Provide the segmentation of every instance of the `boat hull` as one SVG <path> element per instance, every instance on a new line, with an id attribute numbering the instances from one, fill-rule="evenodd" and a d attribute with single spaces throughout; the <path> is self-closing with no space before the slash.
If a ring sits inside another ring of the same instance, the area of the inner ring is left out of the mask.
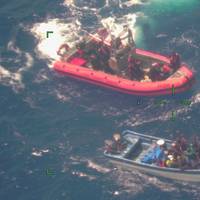
<path id="1" fill-rule="evenodd" d="M 178 70 L 176 76 L 169 77 L 169 78 L 163 81 L 151 82 L 141 82 L 129 80 L 115 75 L 108 74 L 104 72 L 91 69 L 78 65 L 62 61 L 56 61 L 52 67 L 57 71 L 63 73 L 68 76 L 96 85 L 101 86 L 124 93 L 129 94 L 140 96 L 155 96 L 172 94 L 172 88 L 175 88 L 174 93 L 180 93 L 190 89 L 194 82 L 194 74 L 186 65 L 182 65 Z M 137 55 L 144 56 L 161 61 L 161 62 L 170 63 L 169 58 L 158 54 L 138 49 L 136 51 Z"/>
<path id="2" fill-rule="evenodd" d="M 137 165 L 132 163 L 128 163 L 119 161 L 113 159 L 111 162 L 112 163 L 122 169 L 131 171 L 136 170 L 140 171 L 149 175 L 151 175 L 159 177 L 163 177 L 168 179 L 179 180 L 177 181 L 195 182 L 200 182 L 200 172 L 198 173 L 193 174 L 191 173 L 185 173 L 183 170 L 182 172 L 180 171 L 176 172 L 164 170 L 165 171 L 156 170 L 158 169 L 153 169 L 146 167 Z"/>
<path id="3" fill-rule="evenodd" d="M 153 164 L 149 164 L 141 162 L 140 159 L 142 159 L 146 153 L 143 151 L 144 153 L 139 154 L 139 156 L 134 159 L 129 159 L 127 156 L 132 148 L 133 147 L 129 148 L 130 146 L 129 147 L 121 152 L 121 154 L 114 155 L 109 153 L 104 152 L 104 155 L 110 159 L 111 163 L 115 164 L 117 167 L 122 168 L 126 170 L 131 170 L 129 171 L 137 170 L 143 172 L 147 174 L 170 179 L 182 181 L 193 182 L 200 182 L 200 169 L 185 169 L 175 168 L 161 167 Z M 157 137 L 140 134 L 133 131 L 132 131 L 127 130 L 122 133 L 124 136 L 128 136 L 128 138 L 132 138 L 130 141 L 134 138 L 139 137 L 144 143 L 148 143 L 151 144 L 158 140 L 163 138 L 157 138 Z M 170 140 L 165 139 L 166 144 L 169 145 L 173 142 Z"/>

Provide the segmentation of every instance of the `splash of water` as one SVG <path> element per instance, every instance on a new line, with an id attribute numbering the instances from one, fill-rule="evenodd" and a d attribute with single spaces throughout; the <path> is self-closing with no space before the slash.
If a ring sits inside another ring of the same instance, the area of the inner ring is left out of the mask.
<path id="1" fill-rule="evenodd" d="M 52 61 L 58 59 L 57 51 L 60 45 L 64 43 L 68 43 L 70 45 L 68 46 L 73 46 L 75 42 L 78 38 L 78 33 L 80 29 L 80 25 L 77 21 L 77 23 L 67 22 L 66 23 L 61 20 L 56 18 L 57 19 L 52 19 L 48 20 L 45 22 L 35 24 L 31 29 L 32 34 L 38 39 L 38 44 L 36 49 L 35 50 L 39 58 L 50 60 Z M 51 31 L 54 32 L 48 36 L 50 37 L 47 37 L 47 31 Z"/>
<path id="2" fill-rule="evenodd" d="M 13 52 L 16 55 L 14 59 L 8 59 L 8 60 L 11 64 L 11 66 L 14 62 L 16 65 L 20 65 L 19 69 L 14 71 L 14 72 L 7 69 L 6 69 L 7 67 L 0 65 L 0 81 L 3 85 L 10 86 L 11 86 L 13 90 L 17 93 L 20 90 L 25 88 L 25 86 L 23 82 L 23 73 L 29 70 L 33 65 L 34 61 L 33 62 L 33 57 L 29 53 L 21 51 L 15 44 L 15 38 L 10 41 L 9 41 L 7 45 L 7 49 L 9 52 Z M 25 60 L 24 64 L 20 62 L 20 60 Z M 2 59 L 4 59 L 3 57 Z"/>

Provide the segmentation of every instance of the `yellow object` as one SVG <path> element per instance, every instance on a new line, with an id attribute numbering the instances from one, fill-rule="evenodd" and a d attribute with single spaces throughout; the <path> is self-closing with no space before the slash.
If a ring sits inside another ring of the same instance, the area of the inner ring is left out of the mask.
<path id="1" fill-rule="evenodd" d="M 174 159 L 173 156 L 174 155 L 168 155 L 169 160 L 173 161 L 172 160 Z"/>
<path id="2" fill-rule="evenodd" d="M 173 163 L 173 160 L 166 160 L 166 165 L 167 167 L 171 167 Z"/>

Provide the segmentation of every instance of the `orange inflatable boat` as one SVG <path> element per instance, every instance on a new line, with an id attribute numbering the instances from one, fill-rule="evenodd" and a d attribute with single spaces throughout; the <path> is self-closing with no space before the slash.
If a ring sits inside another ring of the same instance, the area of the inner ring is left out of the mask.
<path id="1" fill-rule="evenodd" d="M 171 61 L 169 57 L 148 51 L 140 49 L 134 49 L 133 56 L 135 60 L 139 60 L 141 64 L 140 68 L 144 76 L 139 80 L 136 78 L 130 78 L 128 71 L 127 56 L 124 56 L 125 60 L 119 64 L 116 59 L 110 56 L 108 64 L 110 69 L 112 69 L 112 73 L 106 71 L 104 67 L 99 67 L 98 69 L 92 63 L 90 58 L 91 54 L 85 53 L 88 45 L 94 44 L 93 46 L 99 43 L 104 46 L 111 51 L 111 47 L 110 43 L 102 42 L 100 38 L 92 36 L 89 40 L 85 41 L 85 45 L 80 52 L 80 48 L 75 47 L 70 49 L 68 45 L 62 45 L 58 53 L 62 58 L 54 63 L 53 68 L 57 71 L 63 73 L 68 76 L 72 77 L 97 85 L 105 87 L 110 89 L 119 91 L 125 93 L 140 96 L 154 96 L 172 94 L 172 92 L 177 93 L 183 92 L 191 88 L 191 87 L 194 82 L 194 73 L 186 64 L 182 63 L 174 70 L 170 64 Z M 152 80 L 150 74 L 151 68 L 154 62 L 159 63 L 159 67 L 170 69 L 166 75 L 161 69 L 160 71 L 162 76 L 157 80 Z M 61 49 L 65 51 L 65 52 L 61 54 Z M 92 53 L 97 49 L 96 47 Z"/>

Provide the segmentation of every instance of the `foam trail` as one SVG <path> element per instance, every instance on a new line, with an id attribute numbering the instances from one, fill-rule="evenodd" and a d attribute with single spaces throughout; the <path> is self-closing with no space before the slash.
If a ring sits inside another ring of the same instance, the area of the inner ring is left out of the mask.
<path id="1" fill-rule="evenodd" d="M 119 36 L 119 35 L 123 30 L 123 25 L 128 25 L 131 30 L 133 34 L 133 37 L 135 37 L 135 30 L 134 26 L 136 22 L 137 15 L 135 14 L 126 14 L 128 15 L 124 15 L 120 20 L 119 22 L 116 17 L 111 17 L 105 18 L 101 20 L 102 25 L 109 30 L 110 34 L 114 35 L 115 37 Z M 110 38 L 107 39 L 110 40 Z M 124 42 L 127 43 L 127 41 Z"/>
<path id="2" fill-rule="evenodd" d="M 69 46 L 73 46 L 75 42 L 78 38 L 78 33 L 80 29 L 80 24 L 76 19 L 76 23 L 72 23 L 72 22 L 68 23 L 64 23 L 64 22 L 58 19 L 52 19 L 45 22 L 35 24 L 31 29 L 32 34 L 38 39 L 38 44 L 36 50 L 35 50 L 39 58 L 48 59 L 51 61 L 56 60 L 59 58 L 56 52 L 61 44 L 66 43 L 70 44 L 69 45 Z M 48 35 L 50 36 L 47 39 L 47 31 L 53 31 L 53 33 Z"/>

